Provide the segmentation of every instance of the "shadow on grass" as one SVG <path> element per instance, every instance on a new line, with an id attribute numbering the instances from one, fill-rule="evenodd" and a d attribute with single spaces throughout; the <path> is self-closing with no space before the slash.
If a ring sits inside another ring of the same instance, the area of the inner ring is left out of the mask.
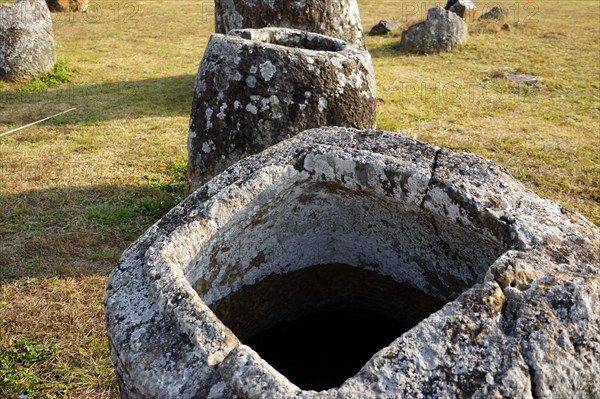
<path id="1" fill-rule="evenodd" d="M 63 277 L 97 275 L 105 275 L 110 272 L 125 249 L 157 220 L 178 203 L 183 198 L 183 185 L 169 185 L 156 186 L 120 186 L 104 185 L 85 187 L 73 187 L 28 191 L 9 196 L 0 196 L 0 278 L 0 282 L 24 278 Z"/>
<path id="2" fill-rule="evenodd" d="M 19 125 L 32 122 L 30 115 L 40 115 L 40 118 L 75 107 L 77 110 L 46 122 L 53 125 L 70 124 L 93 124 L 100 121 L 149 117 L 190 116 L 195 75 L 180 75 L 170 77 L 149 79 L 136 81 L 123 81 L 84 85 L 68 84 L 59 88 L 38 92 L 16 91 L 0 91 L 0 124 Z"/>
<path id="3" fill-rule="evenodd" d="M 400 46 L 400 38 L 391 42 L 387 42 L 380 44 L 373 48 L 369 49 L 369 52 L 373 58 L 377 58 L 394 57 L 403 56 L 407 57 L 415 55 L 403 51 Z"/>

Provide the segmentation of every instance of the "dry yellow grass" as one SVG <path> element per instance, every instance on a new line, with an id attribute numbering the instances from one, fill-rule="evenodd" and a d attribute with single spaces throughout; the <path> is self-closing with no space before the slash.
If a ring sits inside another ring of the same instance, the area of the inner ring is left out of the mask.
<path id="1" fill-rule="evenodd" d="M 116 379 L 109 359 L 108 344 L 105 338 L 103 310 L 103 290 L 106 283 L 106 277 L 90 276 L 77 278 L 52 278 L 39 280 L 31 279 L 3 284 L 0 288 L 0 304 L 2 308 L 0 346 L 4 352 L 0 358 L 6 364 L 0 370 L 9 381 L 0 385 L 0 397 L 12 398 L 28 393 L 30 397 L 50 397 L 97 398 L 102 399 L 117 398 Z M 25 364 L 27 358 L 37 355 L 37 351 L 41 352 L 38 360 L 29 365 Z M 11 358 L 18 359 L 16 363 L 7 363 Z M 14 378 L 10 371 L 11 367 L 15 371 Z"/>
<path id="2" fill-rule="evenodd" d="M 117 2 L 101 0 L 90 5 L 89 14 L 54 14 L 58 53 L 73 72 L 72 82 L 42 93 L 27 92 L 15 84 L 0 83 L 0 133 L 75 106 L 76 111 L 0 139 L 0 397 L 12 398 L 28 391 L 31 397 L 107 398 L 116 396 L 116 385 L 108 353 L 101 309 L 106 277 L 124 249 L 179 198 L 186 155 L 186 138 L 195 72 L 212 28 L 212 3 L 188 0 Z M 600 225 L 600 26 L 600 4 L 595 0 L 550 2 L 494 1 L 511 6 L 510 32 L 500 30 L 501 23 L 470 22 L 471 39 L 461 51 L 431 56 L 411 56 L 398 52 L 399 36 L 367 39 L 378 81 L 378 124 L 381 129 L 397 131 L 425 141 L 486 156 L 504 166 L 534 191 L 580 213 Z M 359 4 L 366 31 L 381 18 L 396 19 L 405 26 L 424 17 L 431 2 L 361 0 Z M 539 89 L 516 88 L 505 82 L 485 79 L 494 70 L 506 67 L 540 75 L 546 83 Z M 9 372 L 3 366 L 16 359 L 20 362 L 7 382 L 2 382 Z"/>

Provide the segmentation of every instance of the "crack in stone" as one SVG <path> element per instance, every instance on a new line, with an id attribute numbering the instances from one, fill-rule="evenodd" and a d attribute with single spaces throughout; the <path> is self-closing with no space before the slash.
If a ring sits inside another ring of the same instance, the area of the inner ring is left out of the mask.
<path id="1" fill-rule="evenodd" d="M 480 278 L 479 274 L 475 268 L 462 256 L 455 250 L 453 250 L 447 240 L 443 238 L 438 228 L 435 217 L 432 216 L 430 222 L 433 229 L 434 233 L 439 240 L 442 244 L 447 253 L 453 256 L 461 262 L 468 268 L 472 275 L 476 277 L 475 280 Z M 469 285 L 474 282 L 470 281 L 468 283 Z"/>
<path id="2" fill-rule="evenodd" d="M 530 382 L 531 384 L 531 394 L 533 399 L 540 399 L 540 397 L 538 393 L 537 384 L 535 381 L 535 371 L 531 365 L 526 362 L 528 369 Z M 523 357 L 526 359 L 527 361 L 527 357 Z"/>
<path id="3" fill-rule="evenodd" d="M 432 185 L 433 179 L 438 166 L 438 157 L 442 150 L 443 149 L 439 148 L 435 151 L 433 162 L 432 160 L 431 173 L 430 178 L 421 202 L 420 207 L 423 208 L 426 201 L 429 197 L 428 194 L 430 189 Z"/>

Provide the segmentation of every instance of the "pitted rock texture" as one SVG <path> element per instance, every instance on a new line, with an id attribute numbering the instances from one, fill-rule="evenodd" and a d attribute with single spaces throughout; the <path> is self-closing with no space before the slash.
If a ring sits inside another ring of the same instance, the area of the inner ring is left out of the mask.
<path id="1" fill-rule="evenodd" d="M 126 251 L 109 279 L 105 304 L 112 358 L 119 378 L 123 398 L 373 398 L 472 398 L 595 397 L 600 385 L 600 230 L 581 216 L 533 194 L 492 162 L 471 154 L 456 153 L 392 133 L 329 127 L 308 131 L 239 162 L 196 191 L 153 226 Z M 448 304 L 374 354 L 361 370 L 339 387 L 320 392 L 300 390 L 244 344 L 215 316 L 210 306 L 270 276 L 280 275 L 327 263 L 340 263 L 394 278 Z"/>
<path id="2" fill-rule="evenodd" d="M 52 20 L 50 12 L 44 0 L 19 0 L 15 3 L 0 3 L 0 79 L 17 81 L 26 80 L 35 76 L 49 71 L 54 67 L 56 59 Z"/>
<path id="3" fill-rule="evenodd" d="M 89 2 L 88 0 L 45 0 L 51 12 L 65 12 L 69 11 L 74 12 L 86 12 L 88 8 Z"/>
<path id="4" fill-rule="evenodd" d="M 411 26 L 403 32 L 400 46 L 403 51 L 420 54 L 429 54 L 452 50 L 463 45 L 468 38 L 468 27 L 465 21 L 455 13 L 436 6 L 428 11 L 428 15 L 426 20 Z"/>
<path id="5" fill-rule="evenodd" d="M 277 27 L 296 29 L 320 34 L 337 38 L 362 48 L 365 47 L 358 5 L 356 0 L 258 0 L 252 1 L 230 0 L 215 0 L 215 32 L 225 34 L 234 29 Z"/>
<path id="6" fill-rule="evenodd" d="M 228 35 L 215 34 L 210 39 L 196 77 L 195 90 L 188 141 L 188 186 L 193 190 L 238 160 L 262 150 L 307 129 L 327 125 L 374 129 L 376 118 L 376 99 L 374 74 L 369 53 L 340 40 L 308 32 L 278 28 L 234 30 Z"/>

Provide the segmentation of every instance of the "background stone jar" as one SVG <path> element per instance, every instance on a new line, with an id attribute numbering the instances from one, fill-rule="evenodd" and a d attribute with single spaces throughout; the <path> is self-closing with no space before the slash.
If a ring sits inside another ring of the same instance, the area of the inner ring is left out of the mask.
<path id="1" fill-rule="evenodd" d="M 600 371 L 599 295 L 600 230 L 582 217 L 535 195 L 490 161 L 471 154 L 453 152 L 392 133 L 328 127 L 305 132 L 233 165 L 187 198 L 129 247 L 108 280 L 106 300 L 107 330 L 123 398 L 197 398 L 364 399 L 429 397 L 519 398 L 596 396 Z"/>
<path id="2" fill-rule="evenodd" d="M 55 44 L 53 33 L 53 26 L 50 12 L 44 0 L 19 0 L 15 3 L 0 3 L 0 79 L 19 81 L 28 79 L 49 71 L 53 68 L 56 62 Z"/>
<path id="3" fill-rule="evenodd" d="M 337 39 L 303 31 L 278 28 L 234 30 L 227 35 L 214 34 L 210 39 L 196 77 L 195 90 L 188 142 L 189 159 L 188 168 L 188 187 L 194 189 L 241 158 L 257 153 L 270 146 L 309 128 L 328 125 L 362 128 L 374 128 L 376 119 L 375 81 L 369 53 Z"/>
<path id="4" fill-rule="evenodd" d="M 259 0 L 251 1 L 229 0 L 215 0 L 215 32 L 225 34 L 234 29 L 250 28 L 279 27 L 297 29 L 321 34 L 337 38 L 364 48 L 362 28 L 357 1 L 353 0 Z"/>
<path id="5" fill-rule="evenodd" d="M 76 12 L 87 12 L 89 0 L 45 0 L 51 12 L 69 12 L 67 11 Z"/>

